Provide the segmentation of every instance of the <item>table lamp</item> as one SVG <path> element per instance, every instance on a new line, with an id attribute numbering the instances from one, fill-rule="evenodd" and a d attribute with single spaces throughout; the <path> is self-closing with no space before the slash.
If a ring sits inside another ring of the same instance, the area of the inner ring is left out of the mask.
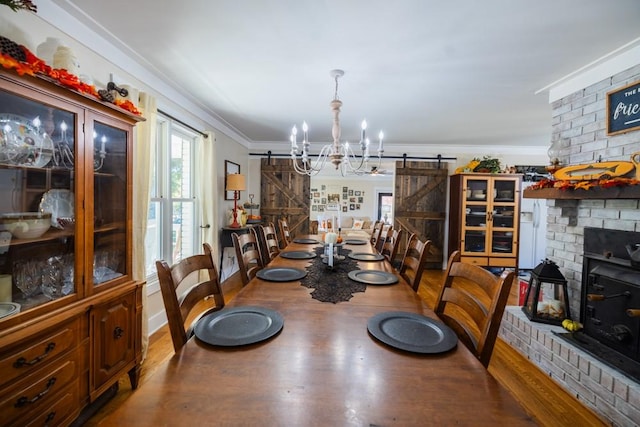
<path id="1" fill-rule="evenodd" d="M 237 201 L 239 197 L 239 192 L 246 190 L 245 175 L 239 174 L 228 174 L 227 177 L 226 191 L 234 191 L 234 200 L 233 219 L 233 223 L 229 226 L 232 228 L 240 228 L 240 225 L 237 220 Z"/>

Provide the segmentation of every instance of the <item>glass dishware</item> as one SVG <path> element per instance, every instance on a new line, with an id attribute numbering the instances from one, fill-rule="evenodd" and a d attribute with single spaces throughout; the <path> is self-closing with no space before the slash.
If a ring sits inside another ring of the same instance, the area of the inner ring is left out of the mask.
<path id="1" fill-rule="evenodd" d="M 26 299 L 28 299 L 35 295 L 37 292 L 41 290 L 42 279 L 41 264 L 34 260 L 29 260 L 25 261 L 19 261 L 14 264 L 14 274 L 16 287 L 21 291 Z"/>
<path id="2" fill-rule="evenodd" d="M 44 295 L 51 299 L 55 299 L 70 294 L 73 290 L 73 257 L 68 255 L 56 256 L 50 257 L 47 261 L 43 271 L 41 288 Z"/>

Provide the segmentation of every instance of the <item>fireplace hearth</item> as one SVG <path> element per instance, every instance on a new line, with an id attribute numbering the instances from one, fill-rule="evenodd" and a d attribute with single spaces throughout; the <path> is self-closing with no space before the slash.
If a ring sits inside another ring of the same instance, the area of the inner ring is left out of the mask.
<path id="1" fill-rule="evenodd" d="M 640 269 L 632 263 L 626 246 L 640 244 L 640 233 L 606 229 L 584 228 L 584 252 L 580 310 L 580 320 L 584 327 L 581 331 L 573 333 L 558 333 L 560 337 L 581 348 L 585 351 L 640 383 Z"/>

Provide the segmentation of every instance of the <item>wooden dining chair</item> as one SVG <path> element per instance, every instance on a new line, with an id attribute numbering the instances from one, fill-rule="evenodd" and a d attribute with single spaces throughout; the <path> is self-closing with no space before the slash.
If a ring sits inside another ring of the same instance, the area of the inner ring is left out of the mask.
<path id="1" fill-rule="evenodd" d="M 232 233 L 232 239 L 243 285 L 247 285 L 251 279 L 253 279 L 258 271 L 263 268 L 264 264 L 263 263 L 255 227 L 248 231 L 250 232 L 244 234 Z"/>
<path id="2" fill-rule="evenodd" d="M 156 261 L 156 266 L 160 288 L 166 312 L 173 345 L 176 352 L 182 347 L 193 334 L 193 327 L 199 318 L 208 313 L 222 309 L 225 304 L 210 244 L 204 243 L 204 254 L 199 254 L 188 257 L 171 266 L 162 260 Z M 187 318 L 196 305 L 206 299 L 213 299 L 214 305 L 198 315 L 190 325 L 186 327 Z M 180 285 L 185 285 L 195 283 L 185 290 L 178 296 L 177 290 Z"/>
<path id="3" fill-rule="evenodd" d="M 382 248 L 381 254 L 386 258 L 388 262 L 395 266 L 394 264 L 398 251 L 401 240 L 404 236 L 404 231 L 402 230 L 394 229 L 388 236 Z"/>
<path id="4" fill-rule="evenodd" d="M 381 254 L 384 246 L 387 240 L 391 235 L 393 228 L 390 224 L 383 224 L 377 239 L 374 245 L 374 247 L 377 253 Z"/>
<path id="5" fill-rule="evenodd" d="M 288 223 L 285 219 L 278 219 L 278 230 L 280 238 L 280 248 L 282 249 L 291 243 L 291 237 L 289 228 Z"/>
<path id="6" fill-rule="evenodd" d="M 406 280 L 413 289 L 416 293 L 418 290 L 431 244 L 430 240 L 422 242 L 415 233 L 410 236 L 399 270 L 400 275 Z"/>
<path id="7" fill-rule="evenodd" d="M 374 224 L 372 232 L 370 241 L 373 247 L 375 248 L 376 242 L 378 241 L 384 222 L 382 221 L 376 221 Z"/>
<path id="8" fill-rule="evenodd" d="M 272 260 L 278 256 L 280 252 L 278 239 L 276 233 L 276 228 L 272 222 L 268 224 L 254 227 L 259 241 L 263 265 L 267 265 Z"/>
<path id="9" fill-rule="evenodd" d="M 489 364 L 503 314 L 515 275 L 513 271 L 504 271 L 499 277 L 479 266 L 460 262 L 460 252 L 455 250 L 449 258 L 445 279 L 436 301 L 434 310 L 443 322 L 453 329 L 461 340 L 475 355 L 486 368 Z"/>

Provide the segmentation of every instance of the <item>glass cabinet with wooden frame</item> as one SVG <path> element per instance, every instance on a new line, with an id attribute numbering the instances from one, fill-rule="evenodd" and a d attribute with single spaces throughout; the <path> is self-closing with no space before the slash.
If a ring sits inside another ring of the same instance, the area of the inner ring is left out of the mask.
<path id="1" fill-rule="evenodd" d="M 490 267 L 503 267 L 516 268 L 518 264 L 518 247 L 521 174 L 497 174 L 469 173 L 451 175 L 450 181 L 449 253 L 460 249 L 462 262 L 470 263 Z"/>
<path id="2" fill-rule="evenodd" d="M 26 425 L 41 418 L 48 424 L 68 424 L 101 395 L 114 387 L 120 376 L 127 372 L 136 386 L 141 358 L 141 283 L 132 279 L 132 154 L 134 126 L 141 118 L 117 107 L 63 87 L 45 78 L 19 75 L 0 69 L 0 373 L 0 403 L 0 412 L 7 415 L 5 423 Z"/>

